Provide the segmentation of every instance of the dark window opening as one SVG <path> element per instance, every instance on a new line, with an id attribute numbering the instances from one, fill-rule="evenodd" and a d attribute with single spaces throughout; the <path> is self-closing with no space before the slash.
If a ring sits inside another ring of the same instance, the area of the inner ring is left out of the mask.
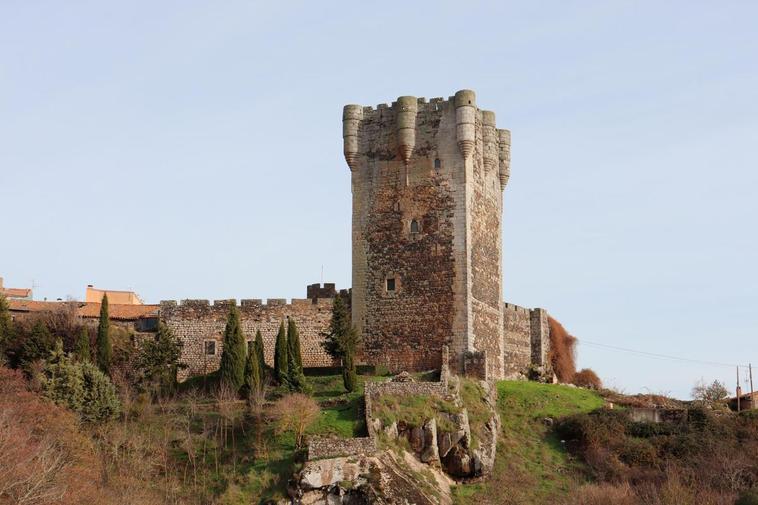
<path id="1" fill-rule="evenodd" d="M 209 341 L 205 341 L 205 354 L 208 355 L 215 355 L 216 353 L 216 342 L 211 340 Z"/>
<path id="2" fill-rule="evenodd" d="M 414 220 L 411 221 L 410 226 L 410 232 L 414 234 L 417 233 L 419 233 L 419 226 L 418 221 L 414 219 Z"/>
<path id="3" fill-rule="evenodd" d="M 394 278 L 387 278 L 386 281 L 386 289 L 388 292 L 391 291 L 395 291 L 396 287 L 396 283 Z"/>

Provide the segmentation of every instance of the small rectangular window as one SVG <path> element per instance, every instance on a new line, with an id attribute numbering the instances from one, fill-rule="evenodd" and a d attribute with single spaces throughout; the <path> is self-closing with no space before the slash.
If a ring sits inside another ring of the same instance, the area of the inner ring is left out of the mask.
<path id="1" fill-rule="evenodd" d="M 441 160 L 437 158 L 437 159 L 434 160 L 434 168 L 438 170 L 441 168 Z"/>
<path id="2" fill-rule="evenodd" d="M 205 343 L 205 354 L 208 355 L 216 355 L 216 342 L 213 340 L 206 340 Z"/>
<path id="3" fill-rule="evenodd" d="M 396 286 L 395 279 L 393 278 L 387 278 L 386 281 L 386 290 L 389 291 L 395 291 Z"/>

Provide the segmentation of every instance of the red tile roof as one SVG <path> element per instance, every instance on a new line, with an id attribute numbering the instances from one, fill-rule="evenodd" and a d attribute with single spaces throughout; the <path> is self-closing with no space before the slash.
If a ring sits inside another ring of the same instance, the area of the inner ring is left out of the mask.
<path id="1" fill-rule="evenodd" d="M 25 298 L 30 296 L 33 290 L 26 288 L 0 288 L 0 293 L 10 298 L 13 297 Z"/>
<path id="2" fill-rule="evenodd" d="M 95 318 L 99 317 L 100 307 L 101 303 L 71 302 L 60 302 L 38 301 L 8 299 L 9 310 L 17 312 L 37 312 L 52 311 L 60 309 L 67 303 L 73 303 L 77 305 L 77 313 L 80 317 L 91 318 Z M 131 305 L 109 304 L 109 315 L 111 319 L 118 320 L 134 320 L 144 317 L 157 316 L 160 305 Z"/>

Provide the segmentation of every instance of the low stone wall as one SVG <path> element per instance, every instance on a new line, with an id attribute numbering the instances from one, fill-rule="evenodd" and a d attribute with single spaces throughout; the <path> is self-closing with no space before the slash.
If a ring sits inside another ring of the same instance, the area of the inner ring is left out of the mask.
<path id="1" fill-rule="evenodd" d="M 375 453 L 377 449 L 376 444 L 374 439 L 370 437 L 363 437 L 346 439 L 319 437 L 312 437 L 308 443 L 308 459 L 310 460 L 331 458 L 358 455 L 371 455 Z"/>
<path id="2" fill-rule="evenodd" d="M 660 423 L 665 422 L 678 424 L 687 422 L 689 417 L 689 413 L 687 409 L 675 409 L 653 408 L 630 408 L 628 411 L 630 419 L 634 422 Z"/>

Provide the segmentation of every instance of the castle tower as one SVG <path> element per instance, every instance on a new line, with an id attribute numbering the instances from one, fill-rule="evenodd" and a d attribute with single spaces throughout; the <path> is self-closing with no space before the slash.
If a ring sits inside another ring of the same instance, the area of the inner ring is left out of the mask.
<path id="1" fill-rule="evenodd" d="M 443 345 L 450 346 L 452 367 L 460 371 L 470 353 L 486 351 L 488 375 L 501 378 L 503 371 L 503 326 L 501 234 L 502 192 L 509 178 L 510 132 L 496 129 L 494 113 L 477 108 L 474 91 L 461 90 L 448 100 L 402 96 L 390 106 L 366 107 L 351 104 L 344 107 L 343 120 L 344 155 L 351 172 L 353 201 L 352 243 L 353 247 L 352 321 L 364 337 L 364 359 L 369 363 L 386 365 L 391 371 L 438 369 Z"/>

